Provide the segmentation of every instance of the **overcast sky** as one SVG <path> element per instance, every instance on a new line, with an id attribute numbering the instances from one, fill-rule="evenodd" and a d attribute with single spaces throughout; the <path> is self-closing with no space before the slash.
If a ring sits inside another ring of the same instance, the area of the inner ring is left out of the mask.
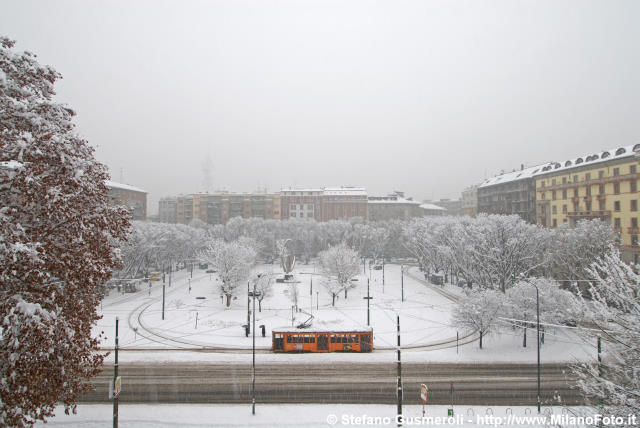
<path id="1" fill-rule="evenodd" d="M 149 191 L 149 212 L 156 213 L 158 197 L 204 190 L 202 166 L 209 155 L 213 163 L 213 188 L 233 191 L 276 190 L 290 186 L 360 185 L 376 196 L 400 189 L 419 199 L 458 198 L 463 188 L 506 170 L 640 142 L 640 1 L 515 1 L 349 1 L 111 1 L 1 1 L 0 33 L 18 41 L 16 49 L 36 52 L 41 62 L 54 66 L 65 78 L 57 84 L 58 99 L 76 109 L 78 131 L 96 147 L 96 158 L 110 167 L 113 178 Z"/>

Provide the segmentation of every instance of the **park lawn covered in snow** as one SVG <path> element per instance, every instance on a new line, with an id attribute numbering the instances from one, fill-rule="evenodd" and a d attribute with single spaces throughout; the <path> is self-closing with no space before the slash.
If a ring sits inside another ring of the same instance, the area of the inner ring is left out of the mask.
<path id="1" fill-rule="evenodd" d="M 528 347 L 522 348 L 522 330 L 507 327 L 484 338 L 484 349 L 479 351 L 477 340 L 455 347 L 455 341 L 440 346 L 432 344 L 455 339 L 457 330 L 450 325 L 450 313 L 455 303 L 434 290 L 443 290 L 438 286 L 428 286 L 418 279 L 421 273 L 414 267 L 404 278 L 405 301 L 401 302 L 400 265 L 386 265 L 384 291 L 382 284 L 382 271 L 366 269 L 366 275 L 360 275 L 357 287 L 349 290 L 347 300 L 342 293 L 333 308 L 329 294 L 320 284 L 319 276 L 310 274 L 318 271 L 311 265 L 299 265 L 294 272 L 299 290 L 299 305 L 305 312 L 293 313 L 296 325 L 314 315 L 314 326 L 326 328 L 345 326 L 355 328 L 366 327 L 366 280 L 370 273 L 371 320 L 376 351 L 365 354 L 335 353 L 329 354 L 275 354 L 270 352 L 272 328 L 291 326 L 291 305 L 289 284 L 274 283 L 271 297 L 264 298 L 262 312 L 257 312 L 256 326 L 266 325 L 266 337 L 262 338 L 257 328 L 256 345 L 259 353 L 256 361 L 270 363 L 339 361 L 388 362 L 395 361 L 396 313 L 400 315 L 403 362 L 536 362 L 535 331 L 530 328 Z M 204 270 L 194 269 L 192 281 L 186 269 L 176 272 L 169 288 L 167 279 L 165 306 L 165 321 L 161 319 L 162 282 L 153 282 L 151 288 L 132 294 L 118 295 L 113 293 L 104 300 L 102 311 L 104 317 L 96 328 L 106 332 L 103 348 L 112 348 L 115 316 L 119 317 L 120 361 L 124 363 L 161 362 L 214 362 L 251 363 L 251 336 L 245 337 L 243 326 L 247 320 L 247 291 L 242 287 L 238 296 L 227 309 L 215 285 L 215 274 L 207 274 Z M 596 356 L 595 344 L 584 344 L 570 329 L 547 330 L 541 352 L 541 363 L 593 360 Z M 219 352 L 203 351 L 202 347 L 227 347 L 241 352 Z M 261 271 L 271 271 L 281 277 L 283 272 L 275 265 L 260 266 Z M 457 286 L 444 286 L 445 292 L 456 293 Z M 112 352 L 105 362 L 109 365 L 113 360 Z M 309 294 L 311 287 L 313 276 L 313 294 Z"/>

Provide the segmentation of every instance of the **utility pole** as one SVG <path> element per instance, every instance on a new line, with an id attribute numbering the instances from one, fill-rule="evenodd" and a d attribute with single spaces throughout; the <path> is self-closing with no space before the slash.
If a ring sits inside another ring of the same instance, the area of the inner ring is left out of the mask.
<path id="1" fill-rule="evenodd" d="M 256 320 L 255 309 L 256 287 L 256 281 L 253 288 L 253 339 L 252 337 L 253 343 L 252 347 L 253 351 L 252 376 L 252 414 L 255 415 L 255 324 Z"/>
<path id="2" fill-rule="evenodd" d="M 401 265 L 401 301 L 404 302 L 404 297 L 403 280 L 403 265 Z"/>
<path id="3" fill-rule="evenodd" d="M 367 326 L 370 326 L 370 301 L 372 298 L 370 295 L 369 278 L 367 281 L 367 297 L 363 297 L 363 299 L 367 300 Z"/>
<path id="4" fill-rule="evenodd" d="M 162 320 L 166 319 L 165 318 L 165 284 L 163 281 L 162 294 Z M 169 283 L 171 283 L 171 275 L 169 281 Z"/>
<path id="5" fill-rule="evenodd" d="M 317 312 L 319 309 L 319 291 L 316 291 L 316 296 Z"/>
<path id="6" fill-rule="evenodd" d="M 399 315 L 397 315 L 397 369 L 397 414 L 398 416 L 402 415 L 402 402 L 403 398 L 402 381 L 401 358 L 401 352 L 400 348 L 401 344 L 400 339 L 400 322 Z M 402 425 L 399 421 L 398 426 Z"/>
<path id="7" fill-rule="evenodd" d="M 116 381 L 118 377 L 118 326 L 119 320 L 116 316 L 115 333 L 115 357 L 114 370 L 113 387 L 114 391 L 113 404 L 113 428 L 118 428 L 118 398 L 115 394 L 115 389 Z"/>
<path id="8" fill-rule="evenodd" d="M 382 282 L 384 288 L 385 282 L 385 261 L 383 256 L 382 265 Z"/>
<path id="9" fill-rule="evenodd" d="M 540 366 L 540 323 L 539 308 L 540 310 L 539 303 L 539 291 L 536 285 L 536 293 L 537 315 L 537 395 L 538 393 L 537 399 L 538 415 L 541 411 L 541 399 Z"/>
<path id="10" fill-rule="evenodd" d="M 250 328 L 250 313 L 251 315 L 250 306 L 250 294 L 251 296 L 250 289 L 250 281 L 248 281 L 247 284 L 248 297 L 247 298 L 247 328 Z"/>

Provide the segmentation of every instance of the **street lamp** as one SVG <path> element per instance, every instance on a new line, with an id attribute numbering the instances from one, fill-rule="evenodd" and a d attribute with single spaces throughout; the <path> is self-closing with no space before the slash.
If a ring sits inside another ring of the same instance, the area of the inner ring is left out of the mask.
<path id="1" fill-rule="evenodd" d="M 256 285 L 262 274 L 259 274 L 257 280 L 253 282 L 253 291 L 248 293 L 249 297 L 253 297 L 253 323 L 252 346 L 252 401 L 252 414 L 255 415 L 255 326 L 256 322 L 255 307 L 255 299 L 261 295 L 261 293 L 256 291 Z"/>

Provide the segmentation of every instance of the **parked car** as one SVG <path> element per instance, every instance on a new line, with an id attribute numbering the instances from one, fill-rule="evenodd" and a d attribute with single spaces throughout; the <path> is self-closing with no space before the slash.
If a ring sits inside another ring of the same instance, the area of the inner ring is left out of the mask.
<path id="1" fill-rule="evenodd" d="M 206 273 L 216 273 L 217 271 L 213 269 L 210 269 L 206 270 Z"/>
<path id="2" fill-rule="evenodd" d="M 459 288 L 460 287 L 465 287 L 467 286 L 467 282 L 464 280 L 459 280 L 457 284 Z"/>
<path id="3" fill-rule="evenodd" d="M 383 268 L 382 264 L 377 264 L 373 266 L 373 269 L 376 270 L 382 270 Z"/>

